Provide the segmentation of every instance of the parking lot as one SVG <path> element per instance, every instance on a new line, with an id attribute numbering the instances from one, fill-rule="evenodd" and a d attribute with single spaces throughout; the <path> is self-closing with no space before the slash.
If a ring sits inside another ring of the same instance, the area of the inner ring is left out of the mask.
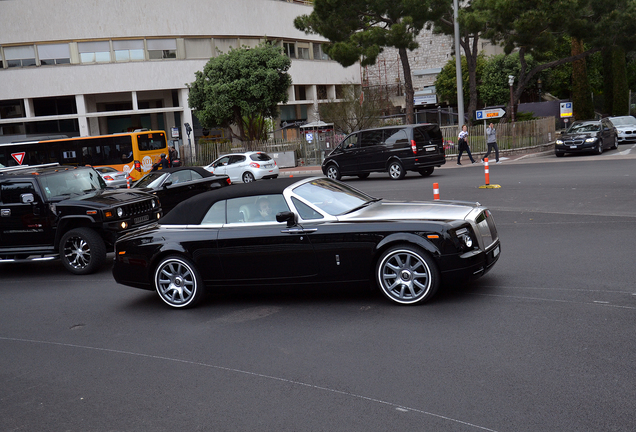
<path id="1" fill-rule="evenodd" d="M 401 181 L 390 180 L 386 174 L 373 174 L 367 179 L 344 178 L 346 182 L 374 196 L 388 199 L 431 200 L 434 182 L 439 184 L 441 199 L 478 201 L 493 210 L 502 244 L 501 259 L 488 275 L 469 285 L 448 288 L 424 306 L 400 307 L 387 302 L 378 291 L 338 286 L 307 289 L 263 289 L 214 292 L 193 310 L 169 310 L 154 293 L 115 284 L 108 266 L 94 275 L 72 276 L 57 262 L 2 265 L 0 318 L 0 430 L 167 430 L 268 430 L 380 431 L 395 430 L 492 431 L 599 430 L 632 431 L 636 426 L 636 377 L 634 373 L 636 306 L 636 268 L 633 264 L 633 242 L 636 225 L 636 150 L 630 145 L 598 155 L 557 158 L 550 153 L 506 160 L 490 167 L 490 182 L 502 188 L 484 190 L 484 165 L 447 165 L 425 178 L 411 172 Z"/>

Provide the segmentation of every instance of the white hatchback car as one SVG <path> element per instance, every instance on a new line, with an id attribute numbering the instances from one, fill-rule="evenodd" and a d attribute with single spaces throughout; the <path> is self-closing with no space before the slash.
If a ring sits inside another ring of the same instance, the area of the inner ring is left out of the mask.
<path id="1" fill-rule="evenodd" d="M 277 178 L 279 174 L 279 168 L 275 160 L 266 153 L 262 152 L 248 152 L 242 153 L 230 154 L 222 156 L 210 164 L 203 168 L 216 175 L 228 175 L 233 183 L 241 181 L 247 183 L 262 179 L 268 179 Z"/>

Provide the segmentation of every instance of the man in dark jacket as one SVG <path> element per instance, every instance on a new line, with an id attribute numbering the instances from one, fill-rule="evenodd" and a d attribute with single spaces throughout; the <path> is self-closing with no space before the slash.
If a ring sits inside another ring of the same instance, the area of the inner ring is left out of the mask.
<path id="1" fill-rule="evenodd" d="M 166 156 L 163 152 L 160 156 L 160 160 L 152 166 L 152 167 L 151 171 L 155 171 L 160 168 L 163 169 L 168 168 L 170 167 L 170 163 L 166 158 Z"/>

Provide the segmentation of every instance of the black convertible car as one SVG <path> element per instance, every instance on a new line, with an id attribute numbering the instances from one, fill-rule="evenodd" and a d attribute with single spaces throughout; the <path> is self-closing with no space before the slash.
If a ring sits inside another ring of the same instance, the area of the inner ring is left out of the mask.
<path id="1" fill-rule="evenodd" d="M 442 282 L 463 281 L 484 275 L 500 257 L 500 243 L 491 211 L 477 203 L 441 201 L 427 202 L 393 202 L 371 197 L 341 182 L 327 178 L 283 178 L 270 181 L 236 185 L 203 193 L 183 202 L 157 223 L 122 237 L 116 244 L 116 255 L 113 274 L 118 283 L 149 290 L 156 290 L 162 300 L 170 306 L 177 308 L 193 306 L 200 300 L 205 290 L 221 286 L 332 284 L 375 281 L 388 299 L 399 304 L 415 304 L 431 299 Z"/>

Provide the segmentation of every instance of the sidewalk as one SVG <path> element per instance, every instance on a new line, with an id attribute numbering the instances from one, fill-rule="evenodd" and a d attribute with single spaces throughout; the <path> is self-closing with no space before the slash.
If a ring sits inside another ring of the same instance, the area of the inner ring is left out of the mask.
<path id="1" fill-rule="evenodd" d="M 535 148 L 531 148 L 507 151 L 506 150 L 500 151 L 500 160 L 504 163 L 508 163 L 525 159 L 535 157 L 554 152 L 553 146 L 548 145 L 538 146 Z M 322 176 L 323 174 L 320 166 L 298 166 L 289 168 L 280 168 L 280 177 L 297 176 Z M 457 166 L 456 163 L 457 156 L 446 156 L 446 163 L 441 167 L 435 169 L 460 168 L 472 165 L 465 154 L 462 156 L 463 162 L 462 166 Z M 473 156 L 477 162 L 475 165 L 482 166 L 479 162 L 484 153 L 473 153 Z M 489 162 L 494 164 L 494 154 L 491 154 Z"/>

